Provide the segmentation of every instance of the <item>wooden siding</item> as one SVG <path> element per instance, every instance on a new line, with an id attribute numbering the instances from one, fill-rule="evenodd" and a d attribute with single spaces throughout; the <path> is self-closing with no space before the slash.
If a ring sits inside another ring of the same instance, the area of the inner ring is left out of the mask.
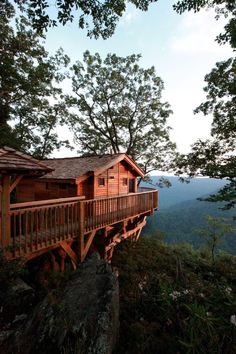
<path id="1" fill-rule="evenodd" d="M 23 178 L 16 188 L 16 202 L 29 202 L 39 200 L 51 199 L 60 198 L 64 198 L 76 196 L 77 188 L 75 184 L 67 183 L 63 182 L 49 182 L 51 181 L 46 182 L 29 178 Z"/>
<path id="2" fill-rule="evenodd" d="M 111 196 L 129 194 L 129 181 L 131 178 L 134 182 L 134 185 L 136 185 L 135 180 L 136 182 L 136 177 L 134 173 L 130 170 L 128 164 L 124 164 L 122 161 L 111 168 L 105 171 L 101 174 L 95 177 L 95 190 L 94 197 L 96 198 L 103 197 L 107 197 Z M 105 186 L 99 186 L 99 179 L 104 177 L 105 181 Z M 123 179 L 127 179 L 127 184 L 123 184 Z M 136 192 L 136 187 L 135 189 L 131 192 Z"/>
<path id="3" fill-rule="evenodd" d="M 131 171 L 130 166 L 126 163 L 122 161 L 97 176 L 91 176 L 79 182 L 70 183 L 62 180 L 46 180 L 34 179 L 25 177 L 21 180 L 16 189 L 16 202 L 29 202 L 37 200 L 72 197 L 77 196 L 85 196 L 86 199 L 90 199 L 114 196 L 128 194 L 129 192 L 137 192 L 136 183 L 136 177 L 135 173 Z M 99 181 L 103 177 L 105 181 L 105 185 L 99 185 Z M 132 179 L 134 187 L 132 191 L 128 188 Z M 127 184 L 124 184 L 124 179 L 127 180 Z"/>
<path id="4" fill-rule="evenodd" d="M 88 199 L 93 199 L 94 197 L 94 178 L 92 175 L 85 180 L 79 183 L 77 188 L 78 196 L 84 196 Z"/>
<path id="5" fill-rule="evenodd" d="M 16 201 L 19 202 L 30 202 L 35 200 L 35 191 L 34 180 L 29 178 L 23 178 L 16 188 Z"/>

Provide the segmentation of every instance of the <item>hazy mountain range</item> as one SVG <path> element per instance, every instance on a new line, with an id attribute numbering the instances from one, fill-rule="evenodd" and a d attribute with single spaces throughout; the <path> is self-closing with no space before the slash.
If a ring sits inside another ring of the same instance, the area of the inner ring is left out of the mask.
<path id="1" fill-rule="evenodd" d="M 159 189 L 159 209 L 161 210 L 169 207 L 173 205 L 184 201 L 191 200 L 198 198 L 204 195 L 208 195 L 214 192 L 223 187 L 226 182 L 225 180 L 214 179 L 206 178 L 193 178 L 190 183 L 180 182 L 178 177 L 165 177 L 171 182 L 172 186 L 168 188 L 164 187 L 165 188 L 158 188 L 156 185 L 161 177 L 157 176 L 152 176 L 152 184 L 145 183 L 141 184 L 146 187 L 153 187 Z"/>
<path id="2" fill-rule="evenodd" d="M 200 201 L 196 199 L 214 193 L 227 182 L 215 179 L 203 178 L 195 178 L 188 184 L 179 182 L 177 177 L 168 177 L 173 187 L 159 189 L 159 210 L 154 213 L 154 215 L 148 218 L 147 225 L 143 230 L 143 234 L 147 234 L 155 237 L 159 231 L 163 233 L 165 241 L 169 243 L 174 243 L 189 242 L 195 247 L 203 246 L 205 240 L 199 235 L 199 230 L 206 227 L 206 215 L 219 216 L 224 217 L 227 223 L 234 224 L 233 216 L 236 216 L 236 210 L 232 209 L 228 211 L 223 211 L 220 209 L 224 206 L 220 203 L 213 203 Z M 230 235 L 226 236 L 224 241 L 219 246 L 220 249 L 236 254 L 236 231 Z M 158 182 L 159 176 L 153 176 L 153 183 Z"/>

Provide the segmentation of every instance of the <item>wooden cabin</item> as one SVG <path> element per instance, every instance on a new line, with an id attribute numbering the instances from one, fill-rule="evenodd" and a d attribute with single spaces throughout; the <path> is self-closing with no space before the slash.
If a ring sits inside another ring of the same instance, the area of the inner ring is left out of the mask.
<path id="1" fill-rule="evenodd" d="M 130 157 L 125 154 L 116 154 L 112 155 L 95 156 L 85 157 L 61 158 L 44 160 L 43 163 L 54 171 L 48 173 L 41 178 L 33 179 L 27 176 L 21 180 L 16 189 L 15 202 L 28 202 L 38 200 L 83 196 L 87 199 L 101 198 L 127 194 L 137 192 L 137 177 L 143 177 L 143 172 L 135 162 Z"/>
<path id="2" fill-rule="evenodd" d="M 158 205 L 158 195 L 156 190 L 143 190 L 139 192 L 137 186 L 137 178 L 144 175 L 143 171 L 130 157 L 125 154 L 53 159 L 39 161 L 7 147 L 0 150 L 0 238 L 1 246 L 6 256 L 10 259 L 23 256 L 27 261 L 49 251 L 55 253 L 61 257 L 61 269 L 63 270 L 66 256 L 70 259 L 75 268 L 78 262 L 83 261 L 92 248 L 98 250 L 103 258 L 110 262 L 115 245 L 128 237 L 136 241 L 146 221 L 146 216 L 151 215 Z"/>

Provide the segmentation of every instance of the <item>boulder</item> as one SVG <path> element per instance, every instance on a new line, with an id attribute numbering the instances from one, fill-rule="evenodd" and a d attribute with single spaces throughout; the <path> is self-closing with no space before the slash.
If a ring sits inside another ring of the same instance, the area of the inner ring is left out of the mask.
<path id="1" fill-rule="evenodd" d="M 95 253 L 84 263 L 81 264 L 63 290 L 57 290 L 51 293 L 37 306 L 32 315 L 21 330 L 20 329 L 15 336 L 14 346 L 18 349 L 17 353 L 28 354 L 55 353 L 78 354 L 111 354 L 117 341 L 119 326 L 119 291 L 117 278 L 113 273 L 110 266 L 106 263 Z"/>

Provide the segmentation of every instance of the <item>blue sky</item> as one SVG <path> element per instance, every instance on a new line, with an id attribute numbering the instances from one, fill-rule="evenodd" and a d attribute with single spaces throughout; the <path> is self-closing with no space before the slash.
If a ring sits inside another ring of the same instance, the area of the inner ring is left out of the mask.
<path id="1" fill-rule="evenodd" d="M 172 128 L 171 137 L 175 141 L 180 152 L 188 152 L 192 143 L 198 138 L 204 138 L 209 137 L 211 117 L 208 118 L 193 114 L 193 109 L 203 101 L 205 96 L 203 91 L 204 83 L 204 77 L 213 67 L 216 62 L 223 60 L 232 55 L 231 49 L 226 46 L 219 46 L 215 41 L 215 37 L 223 28 L 224 20 L 216 21 L 214 11 L 204 10 L 196 14 L 192 12 L 179 15 L 173 11 L 172 4 L 176 1 L 168 0 L 159 0 L 159 2 L 152 4 L 147 12 L 140 12 L 130 4 L 118 25 L 115 33 L 109 40 L 92 40 L 87 37 L 85 31 L 78 29 L 75 21 L 63 27 L 59 26 L 48 31 L 46 41 L 46 48 L 51 53 L 61 46 L 70 57 L 72 61 L 82 60 L 83 52 L 88 49 L 91 53 L 99 52 L 104 58 L 108 52 L 122 56 L 126 56 L 135 53 L 141 53 L 142 57 L 140 64 L 144 67 L 155 66 L 157 74 L 164 80 L 165 90 L 162 98 L 170 103 L 173 113 L 169 120 L 169 124 Z M 72 139 L 72 135 L 64 129 L 59 129 L 59 133 L 63 138 L 67 136 Z M 65 149 L 63 152 L 57 152 L 54 156 L 58 156 L 63 153 L 63 157 L 76 154 Z"/>

